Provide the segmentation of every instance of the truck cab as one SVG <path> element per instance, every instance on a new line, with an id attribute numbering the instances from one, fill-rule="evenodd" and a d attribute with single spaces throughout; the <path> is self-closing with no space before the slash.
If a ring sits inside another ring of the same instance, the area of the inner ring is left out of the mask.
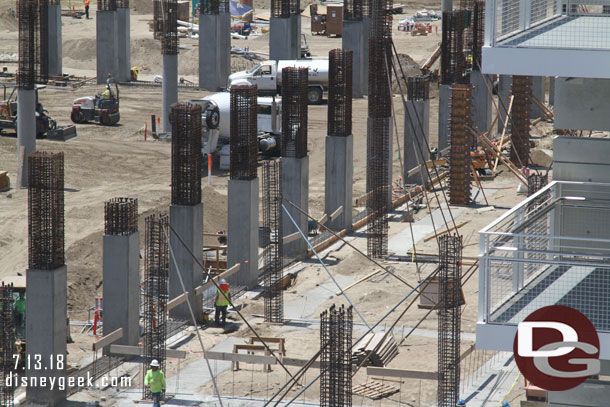
<path id="1" fill-rule="evenodd" d="M 239 80 L 245 80 L 251 84 L 258 86 L 259 94 L 260 95 L 274 96 L 277 92 L 277 64 L 273 61 L 265 61 L 248 70 L 235 73 L 229 76 L 229 84 Z"/>

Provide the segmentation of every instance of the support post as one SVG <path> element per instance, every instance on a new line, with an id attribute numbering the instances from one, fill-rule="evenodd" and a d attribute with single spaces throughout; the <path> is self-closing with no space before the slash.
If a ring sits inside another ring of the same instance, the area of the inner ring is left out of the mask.
<path id="1" fill-rule="evenodd" d="M 288 200 L 292 202 L 304 211 L 308 213 L 309 160 L 307 156 L 302 158 L 290 157 L 282 157 L 281 162 L 281 187 L 283 199 Z M 301 239 L 284 244 L 283 251 L 284 257 L 292 259 L 301 259 L 305 257 L 307 253 L 307 245 L 305 241 Z M 291 215 L 295 220 L 299 228 L 306 234 L 308 230 L 308 221 L 307 217 L 288 204 L 287 208 Z M 282 236 L 287 236 L 297 232 L 297 230 L 286 214 L 282 212 L 282 221 L 283 231 Z"/>
<path id="2" fill-rule="evenodd" d="M 532 76 L 531 83 L 531 92 L 541 103 L 545 103 L 546 97 L 546 77 L 542 76 Z M 544 118 L 544 113 L 540 107 L 535 103 L 531 103 L 530 108 L 530 114 L 529 116 L 530 120 L 534 120 L 538 118 Z"/>
<path id="3" fill-rule="evenodd" d="M 342 48 L 345 50 L 353 50 L 353 67 L 352 96 L 359 99 L 368 93 L 368 28 L 367 19 L 362 18 L 358 20 L 343 20 L 342 37 Z"/>
<path id="4" fill-rule="evenodd" d="M 245 286 L 250 290 L 258 285 L 258 227 L 259 201 L 258 190 L 259 186 L 258 177 L 251 180 L 229 179 L 228 184 L 228 203 L 229 207 L 228 226 L 228 251 L 227 268 L 240 263 L 240 271 L 230 277 L 229 281 L 232 286 Z"/>
<path id="5" fill-rule="evenodd" d="M 404 184 L 421 184 L 424 175 L 424 183 L 428 181 L 425 169 L 418 174 L 408 175 L 409 171 L 426 162 L 429 158 L 429 151 L 427 147 L 429 140 L 429 116 L 430 112 L 429 91 L 429 77 L 409 77 L 407 85 L 407 97 L 404 130 L 404 153 L 403 180 Z"/>
<path id="6" fill-rule="evenodd" d="M 500 75 L 498 82 L 498 107 L 499 111 L 498 118 L 498 134 L 502 134 L 503 127 L 506 120 L 506 116 L 508 107 L 508 102 L 509 98 L 512 93 L 512 75 Z M 510 120 L 508 125 L 510 128 Z"/>
<path id="7" fill-rule="evenodd" d="M 172 105 L 178 102 L 178 54 L 163 54 L 163 71 L 162 94 L 162 124 L 163 132 L 168 133 L 172 132 L 172 126 L 169 119 Z"/>
<path id="8" fill-rule="evenodd" d="M 114 78 L 119 78 L 119 68 L 117 28 L 117 15 L 116 10 L 97 10 L 96 15 L 96 42 L 97 46 L 96 50 L 97 62 L 97 84 L 106 84 L 109 73 Z"/>
<path id="9" fill-rule="evenodd" d="M 48 4 L 48 67 L 49 75 L 58 76 L 62 76 L 62 36 L 61 13 L 61 4 Z"/>
<path id="10" fill-rule="evenodd" d="M 28 158 L 30 154 L 36 151 L 36 127 L 35 104 L 35 90 L 19 88 L 17 100 L 18 105 L 17 128 L 17 146 L 18 144 L 17 156 L 18 164 L 17 185 L 21 187 L 27 187 L 29 175 Z"/>
<path id="11" fill-rule="evenodd" d="M 227 80 L 230 73 L 230 14 L 227 12 L 220 12 L 217 14 L 201 14 L 199 22 L 199 86 L 204 89 L 211 91 L 218 91 L 227 87 Z"/>
<path id="12" fill-rule="evenodd" d="M 483 74 L 481 71 L 473 69 L 470 76 L 473 87 L 473 108 L 472 113 L 473 123 L 480 132 L 487 132 L 491 124 L 492 116 L 492 99 L 491 90 L 493 86 L 488 75 Z"/>
<path id="13" fill-rule="evenodd" d="M 292 15 L 284 17 L 272 17 L 270 20 L 269 51 L 271 60 L 291 60 L 300 59 L 301 30 L 300 23 L 300 15 Z"/>
<path id="14" fill-rule="evenodd" d="M 116 9 L 117 23 L 117 29 L 116 33 L 117 39 L 117 56 L 118 62 L 117 77 L 119 82 L 127 82 L 131 81 L 131 70 L 130 27 L 130 7 L 120 7 Z"/>

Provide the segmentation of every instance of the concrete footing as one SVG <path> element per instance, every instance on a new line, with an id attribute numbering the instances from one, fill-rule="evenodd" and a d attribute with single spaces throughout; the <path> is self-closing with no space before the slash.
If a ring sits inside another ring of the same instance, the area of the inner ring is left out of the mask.
<path id="1" fill-rule="evenodd" d="M 274 17 L 270 19 L 269 51 L 271 60 L 289 60 L 300 59 L 301 31 L 301 19 L 300 15 L 292 15 L 288 17 Z"/>
<path id="2" fill-rule="evenodd" d="M 17 158 L 18 162 L 17 173 L 18 171 L 16 184 L 21 187 L 27 187 L 28 183 L 28 156 L 32 153 L 36 151 L 36 127 L 35 104 L 35 90 L 18 89 L 17 104 L 18 102 L 17 129 Z"/>
<path id="3" fill-rule="evenodd" d="M 245 286 L 249 289 L 256 287 L 258 283 L 258 230 L 259 208 L 259 182 L 257 178 L 251 180 L 240 180 L 232 179 L 228 181 L 228 214 L 228 246 L 227 269 L 236 264 L 240 264 L 239 272 L 230 277 L 229 281 L 232 286 Z"/>
<path id="4" fill-rule="evenodd" d="M 449 104 L 451 91 L 450 90 L 451 85 L 441 84 L 439 86 L 439 110 L 438 133 L 438 140 L 437 144 L 439 152 L 448 147 L 449 145 L 449 128 L 450 108 Z"/>
<path id="5" fill-rule="evenodd" d="M 497 95 L 498 93 L 498 103 L 499 115 L 497 124 L 498 128 L 498 133 L 502 134 L 501 133 L 505 123 L 506 119 L 506 112 L 510 103 L 510 97 L 512 94 L 512 76 L 508 75 L 500 75 L 499 78 Z"/>
<path id="6" fill-rule="evenodd" d="M 113 344 L 137 346 L 140 335 L 139 318 L 139 286 L 140 282 L 139 265 L 139 231 L 128 235 L 103 235 L 103 264 L 104 334 L 106 335 L 121 327 L 124 335 Z"/>
<path id="7" fill-rule="evenodd" d="M 326 136 L 326 146 L 325 150 L 326 158 L 325 164 L 326 168 L 325 173 L 325 213 L 330 216 L 336 210 L 343 205 L 343 210 L 340 215 L 333 220 L 327 221 L 326 226 L 337 232 L 345 229 L 349 232 L 352 226 L 353 162 L 353 135 L 344 137 L 332 136 Z"/>
<path id="8" fill-rule="evenodd" d="M 281 188 L 284 202 L 284 205 L 303 233 L 307 236 L 308 228 L 308 220 L 306 216 L 302 214 L 285 201 L 290 201 L 307 213 L 308 209 L 309 162 L 308 157 L 301 158 L 287 157 L 281 157 Z M 283 245 L 283 254 L 285 259 L 301 259 L 306 257 L 308 247 L 306 242 L 301 238 Z M 298 231 L 297 229 L 282 208 L 282 227 L 283 231 L 282 236 L 287 236 Z"/>
<path id="9" fill-rule="evenodd" d="M 404 137 L 404 152 L 403 156 L 404 162 L 404 167 L 403 182 L 406 184 L 422 184 L 422 174 L 427 182 L 425 170 L 410 176 L 407 173 L 429 159 L 429 152 L 427 145 L 424 141 L 424 137 L 429 143 L 430 104 L 429 100 L 410 100 L 406 102 L 407 110 L 407 114 L 405 114 Z"/>
<path id="10" fill-rule="evenodd" d="M 191 303 L 196 321 L 201 322 L 202 312 L 201 297 L 194 296 L 194 289 L 203 283 L 203 271 L 199 265 L 203 263 L 203 203 L 195 205 L 170 205 L 170 224 L 188 248 L 184 246 L 175 233 L 170 232 L 170 242 L 173 254 L 170 258 L 169 295 L 171 300 L 184 293 L 177 272 L 179 270 Z M 170 310 L 170 317 L 191 321 L 191 316 L 186 302 Z M 195 258 L 190 254 L 189 250 L 194 254 Z"/>
<path id="11" fill-rule="evenodd" d="M 171 124 L 169 119 L 171 115 L 171 106 L 178 102 L 178 55 L 163 55 L 163 71 L 162 78 L 163 76 L 162 89 L 162 126 L 163 132 L 169 133 L 172 131 Z"/>
<path id="12" fill-rule="evenodd" d="M 358 98 L 362 97 L 368 93 L 368 17 L 361 20 L 354 21 L 348 20 L 343 20 L 342 43 L 342 48 L 346 50 L 353 50 L 353 67 L 352 90 L 352 96 Z"/>
<path id="13" fill-rule="evenodd" d="M 26 274 L 27 293 L 26 300 L 26 321 L 27 355 L 30 364 L 29 369 L 26 362 L 26 375 L 30 383 L 32 378 L 46 377 L 47 384 L 52 377 L 56 380 L 65 380 L 66 372 L 67 306 L 67 269 L 65 265 L 52 270 L 27 269 Z M 29 402 L 54 407 L 66 400 L 66 391 L 59 388 L 56 381 L 52 389 L 50 384 L 43 386 L 29 386 L 26 391 L 26 400 Z"/>
<path id="14" fill-rule="evenodd" d="M 199 25 L 200 29 L 199 36 L 199 86 L 204 89 L 211 91 L 217 91 L 226 88 L 227 84 L 227 80 L 230 73 L 230 13 L 223 12 L 216 15 L 204 14 L 200 16 Z"/>
<path id="15" fill-rule="evenodd" d="M 117 25 L 117 29 L 116 33 L 117 37 L 117 47 L 118 70 L 117 77 L 119 82 L 126 82 L 131 80 L 131 60 L 130 55 L 131 51 L 130 46 L 130 8 L 117 8 L 116 11 Z"/>
<path id="16" fill-rule="evenodd" d="M 546 77 L 538 76 L 532 76 L 532 93 L 541 103 L 545 104 L 546 94 Z M 540 117 L 543 117 L 543 113 L 542 109 L 533 100 L 530 105 L 530 119 L 534 120 Z"/>
<path id="17" fill-rule="evenodd" d="M 118 39 L 116 34 L 118 28 L 116 11 L 107 10 L 103 11 L 98 10 L 96 13 L 96 42 L 97 84 L 105 84 L 109 74 L 114 78 L 119 78 Z"/>
<path id="18" fill-rule="evenodd" d="M 61 5 L 49 4 L 48 7 L 48 69 L 49 75 L 56 76 L 62 76 L 62 36 L 61 13 Z"/>
<path id="19" fill-rule="evenodd" d="M 472 113 L 473 123 L 480 132 L 488 132 L 492 119 L 492 95 L 491 91 L 493 87 L 488 75 L 483 74 L 477 70 L 473 70 L 471 73 L 471 82 L 473 85 L 473 108 Z"/>

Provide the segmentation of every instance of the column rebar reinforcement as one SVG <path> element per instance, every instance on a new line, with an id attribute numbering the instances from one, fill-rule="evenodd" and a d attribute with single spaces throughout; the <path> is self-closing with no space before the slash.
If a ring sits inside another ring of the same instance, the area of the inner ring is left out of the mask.
<path id="1" fill-rule="evenodd" d="M 443 11 L 442 22 L 442 39 L 441 58 L 440 81 L 441 84 L 451 85 L 455 83 L 466 83 L 470 80 L 466 74 L 466 59 L 464 53 L 464 31 L 467 21 L 468 12 L 465 10 L 456 10 L 452 11 Z"/>
<path id="2" fill-rule="evenodd" d="M 450 145 L 449 164 L 450 168 L 449 177 L 449 198 L 452 205 L 466 206 L 470 204 L 471 200 L 472 164 L 470 153 L 473 145 L 473 137 L 469 129 L 471 125 L 472 117 L 472 84 L 454 84 L 451 90 L 451 98 L 450 105 L 451 109 L 450 124 Z"/>
<path id="3" fill-rule="evenodd" d="M 282 70 L 282 128 L 281 157 L 287 157 L 302 158 L 307 156 L 308 112 L 308 100 L 307 96 L 308 84 L 308 68 L 304 67 L 287 67 Z"/>
<path id="4" fill-rule="evenodd" d="M 266 322 L 283 323 L 283 292 L 282 288 L 283 266 L 282 208 L 281 177 L 281 163 L 277 160 L 268 160 L 263 165 L 263 178 L 262 182 L 263 194 L 263 234 L 261 245 L 264 250 L 264 264 L 263 268 L 264 286 L 264 314 Z"/>
<path id="5" fill-rule="evenodd" d="M 341 136 L 345 137 L 352 134 L 352 94 L 353 50 L 334 49 L 329 52 L 329 73 L 328 96 L 328 136 Z"/>
<path id="6" fill-rule="evenodd" d="M 20 89 L 33 90 L 37 77 L 37 31 L 38 9 L 36 0 L 18 0 L 18 7 L 19 46 L 19 56 L 17 78 L 17 84 Z"/>
<path id="7" fill-rule="evenodd" d="M 105 235 L 128 235 L 138 231 L 138 202 L 137 198 L 117 197 L 105 202 Z"/>
<path id="8" fill-rule="evenodd" d="M 343 304 L 338 308 L 333 304 L 329 310 L 320 313 L 320 369 L 321 373 L 320 382 L 320 407 L 350 407 L 352 403 L 352 363 L 351 356 L 353 321 L 352 306 L 346 308 Z"/>
<path id="9" fill-rule="evenodd" d="M 1 358 L 0 362 L 1 366 L 0 371 L 0 393 L 0 406 L 5 407 L 13 407 L 14 403 L 14 393 L 15 387 L 13 383 L 15 378 L 11 376 L 15 374 L 15 360 L 16 348 L 15 344 L 16 338 L 16 334 L 14 320 L 14 308 L 13 289 L 12 285 L 5 285 L 3 282 L 0 291 L 0 303 L 2 308 L 0 310 L 0 352 Z M 9 386 L 7 380 L 10 376 L 13 379 Z M 21 314 L 22 320 L 25 316 Z M 25 321 L 21 321 L 25 326 Z"/>
<path id="10" fill-rule="evenodd" d="M 187 206 L 196 205 L 201 202 L 201 150 L 202 146 L 201 131 L 201 106 L 187 103 L 179 103 L 171 107 L 172 140 L 171 173 L 171 205 L 182 205 Z"/>
<path id="11" fill-rule="evenodd" d="M 514 75 L 512 83 L 512 93 L 514 97 L 512 109 L 511 145 L 510 154 L 510 160 L 516 165 L 520 167 L 528 165 L 530 160 L 530 110 L 532 91 L 532 76 L 520 76 Z"/>
<path id="12" fill-rule="evenodd" d="M 177 55 L 179 42 L 178 38 L 177 23 L 178 18 L 177 9 L 177 0 L 161 0 L 162 24 L 163 32 L 161 40 L 162 44 L 162 55 Z"/>
<path id="13" fill-rule="evenodd" d="M 230 90 L 230 179 L 251 180 L 257 177 L 258 150 L 257 127 L 258 89 L 257 85 L 233 85 Z"/>

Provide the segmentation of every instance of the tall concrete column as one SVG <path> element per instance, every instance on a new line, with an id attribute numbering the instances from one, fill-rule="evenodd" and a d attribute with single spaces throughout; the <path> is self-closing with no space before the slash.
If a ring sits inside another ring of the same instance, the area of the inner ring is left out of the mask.
<path id="1" fill-rule="evenodd" d="M 506 120 L 506 112 L 509 106 L 510 102 L 510 97 L 512 94 L 512 75 L 500 75 L 498 83 L 498 108 L 499 110 L 497 127 L 498 125 L 498 132 L 501 134 L 504 124 Z M 510 125 L 510 121 L 508 124 Z"/>
<path id="2" fill-rule="evenodd" d="M 117 28 L 116 34 L 117 38 L 118 72 L 117 77 L 119 82 L 127 82 L 131 80 L 130 33 L 130 9 L 126 7 L 116 8 Z"/>
<path id="3" fill-rule="evenodd" d="M 345 50 L 353 50 L 353 70 L 352 89 L 353 97 L 361 98 L 368 93 L 368 25 L 364 18 L 359 20 L 343 20 L 342 47 Z"/>
<path id="4" fill-rule="evenodd" d="M 49 75 L 56 76 L 62 76 L 62 41 L 61 4 L 48 4 L 48 67 Z"/>
<path id="5" fill-rule="evenodd" d="M 549 80 L 549 99 L 548 103 L 550 106 L 554 106 L 555 98 L 555 81 L 556 77 L 550 77 Z"/>
<path id="6" fill-rule="evenodd" d="M 333 220 L 329 220 L 325 225 L 335 231 L 340 231 L 345 229 L 349 232 L 352 228 L 353 164 L 353 135 L 346 136 L 327 136 L 325 153 L 326 155 L 325 188 L 325 213 L 330 216 L 336 210 L 343 205 L 342 213 Z"/>
<path id="7" fill-rule="evenodd" d="M 194 289 L 203 283 L 203 272 L 199 264 L 203 264 L 203 203 L 193 205 L 170 205 L 170 225 L 181 238 L 184 244 L 180 241 L 174 232 L 170 232 L 170 242 L 173 253 L 173 260 L 170 253 L 170 263 L 169 294 L 171 299 L 184 293 L 177 273 L 179 270 L 191 303 L 196 321 L 201 321 L 202 313 L 201 297 L 195 296 Z M 170 317 L 191 321 L 191 316 L 187 304 L 183 303 L 170 311 Z M 188 248 L 194 254 L 195 259 L 189 252 Z M 177 263 L 178 271 L 175 264 Z"/>
<path id="8" fill-rule="evenodd" d="M 473 109 L 472 113 L 473 123 L 480 132 L 488 132 L 492 119 L 492 95 L 491 91 L 493 86 L 488 75 L 484 75 L 478 70 L 473 70 L 471 73 L 471 82 L 473 85 Z"/>
<path id="9" fill-rule="evenodd" d="M 240 263 L 240 271 L 229 278 L 229 282 L 234 286 L 245 286 L 251 289 L 258 285 L 258 232 L 259 196 L 258 192 L 259 182 L 257 177 L 251 180 L 229 179 L 228 184 L 228 235 L 227 239 L 228 247 L 228 268 Z"/>
<path id="10" fill-rule="evenodd" d="M 284 202 L 291 201 L 305 212 L 308 213 L 309 160 L 307 156 L 302 158 L 288 157 L 281 157 L 281 163 L 282 173 L 281 185 Z M 306 257 L 308 247 L 306 242 L 301 239 L 297 239 L 293 241 L 284 244 L 283 249 L 284 258 L 289 259 L 301 259 Z M 303 233 L 307 236 L 308 226 L 308 221 L 307 217 L 298 211 L 288 203 L 284 205 Z M 282 209 L 283 236 L 287 236 L 298 231 L 286 213 Z"/>
<path id="11" fill-rule="evenodd" d="M 271 60 L 292 60 L 300 58 L 301 30 L 300 23 L 300 15 L 292 15 L 288 17 L 272 17 L 270 20 L 269 51 Z"/>
<path id="12" fill-rule="evenodd" d="M 546 99 L 546 77 L 540 76 L 532 76 L 532 93 L 540 102 L 544 104 Z M 533 100 L 530 105 L 530 119 L 534 120 L 540 117 L 543 117 L 543 113 L 542 109 Z"/>
<path id="13" fill-rule="evenodd" d="M 97 84 L 105 84 L 109 74 L 114 78 L 119 78 L 119 63 L 117 29 L 117 15 L 116 10 L 97 10 L 96 15 L 96 40 Z"/>
<path id="14" fill-rule="evenodd" d="M 222 12 L 218 14 L 201 14 L 199 22 L 199 86 L 204 89 L 211 91 L 217 91 L 226 88 L 227 84 L 227 80 L 230 73 L 230 14 L 226 12 Z"/>
<path id="15" fill-rule="evenodd" d="M 450 108 L 449 103 L 451 91 L 450 92 L 451 85 L 443 84 L 439 84 L 439 110 L 438 133 L 438 149 L 439 153 L 444 149 L 449 146 L 449 128 Z"/>
<path id="16" fill-rule="evenodd" d="M 35 90 L 25 89 L 18 89 L 17 104 L 18 102 L 17 129 L 17 156 L 18 164 L 17 185 L 21 187 L 28 187 L 28 156 L 32 153 L 36 151 L 36 127 L 35 104 Z"/>
<path id="17" fill-rule="evenodd" d="M 162 122 L 163 132 L 168 133 L 172 131 L 171 124 L 169 118 L 171 114 L 171 106 L 178 102 L 178 54 L 163 54 L 163 65 L 162 100 Z"/>
<path id="18" fill-rule="evenodd" d="M 65 380 L 66 375 L 67 307 L 67 269 L 65 265 L 50 270 L 28 269 L 26 273 L 27 294 L 26 299 L 26 320 L 27 356 L 30 361 L 30 368 L 26 370 L 26 376 L 30 382 L 35 377 L 39 384 L 39 378 L 46 377 L 47 386 L 29 386 L 26 391 L 26 401 L 33 403 L 42 404 L 53 407 L 61 404 L 66 398 L 66 391 L 58 389 L 57 381 L 52 389 L 48 381 L 51 377 L 57 380 Z M 39 366 L 35 363 L 40 360 Z"/>
<path id="19" fill-rule="evenodd" d="M 406 109 L 404 131 L 404 169 L 403 180 L 405 184 L 422 184 L 422 174 L 424 177 L 424 181 L 427 181 L 426 172 L 423 170 L 418 173 L 409 176 L 408 172 L 422 164 L 429 159 L 429 151 L 424 140 L 429 141 L 430 103 L 428 98 L 423 100 L 407 100 L 406 105 Z"/>

